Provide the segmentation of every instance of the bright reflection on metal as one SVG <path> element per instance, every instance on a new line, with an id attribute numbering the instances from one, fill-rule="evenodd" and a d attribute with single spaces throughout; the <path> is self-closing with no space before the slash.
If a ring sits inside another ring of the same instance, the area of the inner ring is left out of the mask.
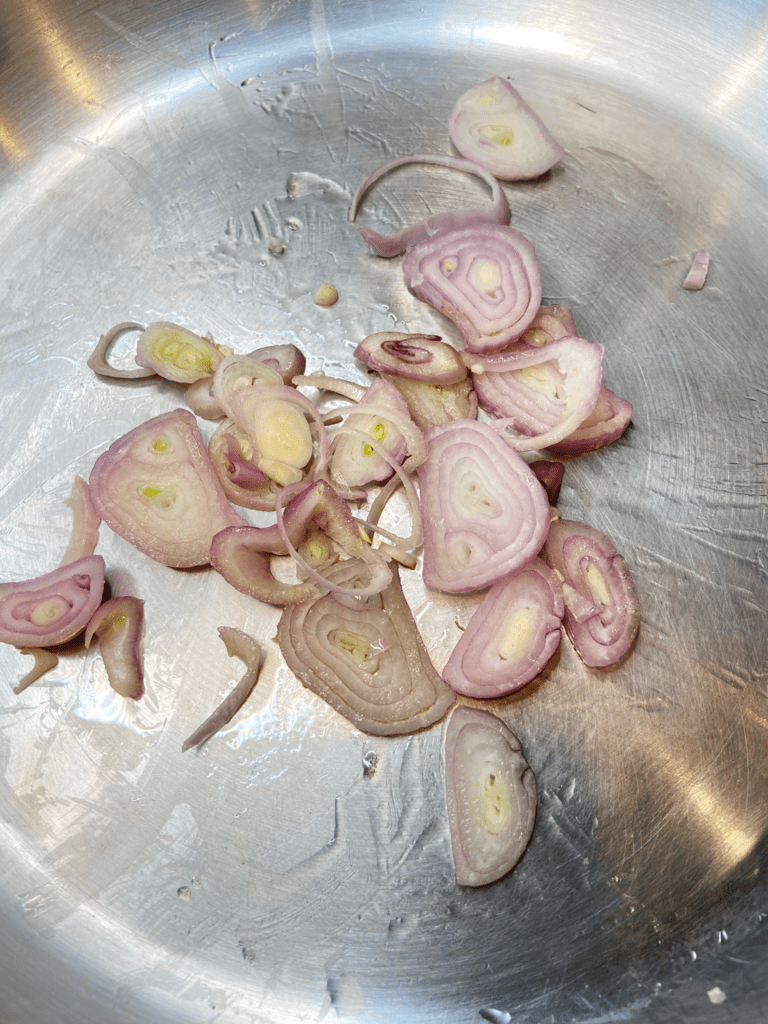
<path id="1" fill-rule="evenodd" d="M 12 162 L 16 163 L 21 162 L 26 159 L 28 155 L 28 151 L 18 134 L 17 130 L 9 118 L 8 118 L 0 108 L 0 147 L 7 158 Z"/>
<path id="2" fill-rule="evenodd" d="M 768 35 L 764 34 L 755 39 L 744 52 L 739 54 L 736 61 L 715 81 L 707 99 L 706 108 L 711 117 L 719 118 L 726 114 L 754 83 L 761 73 L 761 62 L 768 47 Z"/>
<path id="3" fill-rule="evenodd" d="M 480 26 L 475 28 L 473 32 L 473 37 L 491 40 L 499 45 L 508 45 L 520 50 L 531 50 L 573 56 L 578 54 L 578 47 L 570 40 L 548 29 L 520 25 L 510 21 L 508 25 L 495 24 L 485 27 Z"/>
<path id="4" fill-rule="evenodd" d="M 84 69 L 82 59 L 53 17 L 39 0 L 28 0 L 24 10 L 29 19 L 31 32 L 48 60 L 53 79 L 62 83 L 75 98 L 88 105 L 99 105 L 100 101 L 93 82 Z"/>

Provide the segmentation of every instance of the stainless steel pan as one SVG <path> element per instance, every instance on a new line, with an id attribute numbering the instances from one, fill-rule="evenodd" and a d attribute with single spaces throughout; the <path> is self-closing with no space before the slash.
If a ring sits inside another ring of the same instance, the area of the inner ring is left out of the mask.
<path id="1" fill-rule="evenodd" d="M 605 346 L 605 381 L 635 404 L 634 426 L 616 446 L 569 462 L 560 507 L 612 535 L 634 573 L 644 611 L 640 639 L 630 659 L 613 673 L 587 673 L 566 646 L 547 675 L 498 709 L 522 741 L 540 783 L 534 840 L 514 873 L 488 890 L 459 890 L 454 883 L 442 795 L 442 727 L 390 741 L 366 738 L 299 686 L 270 643 L 278 614 L 240 596 L 211 572 L 180 573 L 150 562 L 102 527 L 112 586 L 146 598 L 148 697 L 134 709 L 110 693 L 98 653 L 72 649 L 49 676 L 17 698 L 11 689 L 28 664 L 13 648 L 0 649 L 0 1021 L 132 1024 L 178 1022 L 413 1024 L 764 1021 L 768 1008 L 766 852 L 768 749 L 768 630 L 766 252 L 768 248 L 768 8 L 749 2 L 587 0 L 417 3 L 311 0 L 142 3 L 22 0 L 3 3 L 0 60 L 0 286 L 2 579 L 26 578 L 54 568 L 68 539 L 70 483 L 123 431 L 182 402 L 174 385 L 98 381 L 84 363 L 98 335 L 117 322 L 175 319 L 244 351 L 271 340 L 300 343 L 312 368 L 363 379 L 350 354 L 363 335 L 385 329 L 455 331 L 405 291 L 397 264 L 369 256 L 345 209 L 359 180 L 391 155 L 448 151 L 447 116 L 459 92 L 490 75 L 509 76 L 568 151 L 545 180 L 508 187 L 514 222 L 536 245 L 547 299 L 571 305 L 582 335 Z M 181 755 L 180 744 L 237 677 L 215 632 L 223 623 L 249 630 L 269 647 L 263 675 L 247 708 L 201 752 Z M 422 168 L 382 184 L 361 217 L 389 227 L 480 194 L 472 185 Z M 438 668 L 470 603 L 426 592 L 415 574 L 406 590 Z M 679 287 L 697 248 L 713 256 L 705 289 L 690 294 Z M 340 303 L 322 311 L 311 300 L 323 280 L 339 288 Z M 282 238 L 283 255 L 269 252 L 268 238 Z"/>

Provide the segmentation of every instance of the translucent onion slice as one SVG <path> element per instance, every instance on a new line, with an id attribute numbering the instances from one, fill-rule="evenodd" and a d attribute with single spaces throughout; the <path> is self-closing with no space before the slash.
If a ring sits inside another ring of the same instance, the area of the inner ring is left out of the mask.
<path id="1" fill-rule="evenodd" d="M 502 437 L 488 425 L 474 420 L 462 420 L 427 431 L 428 458 L 418 471 L 424 531 L 423 579 L 427 586 L 450 593 L 463 593 L 485 588 L 517 571 L 539 552 L 546 538 L 550 519 L 550 508 L 544 491 L 534 473 Z"/>
<path id="2" fill-rule="evenodd" d="M 87 365 L 98 375 L 121 379 L 138 379 L 156 376 L 155 370 L 142 367 L 128 370 L 124 370 L 113 366 L 109 363 L 107 358 L 110 347 L 123 334 L 135 331 L 142 332 L 145 328 L 140 324 L 133 322 L 124 322 L 116 325 L 100 337 L 96 346 L 87 361 Z"/>
<path id="3" fill-rule="evenodd" d="M 462 155 L 476 162 L 502 180 L 525 180 L 541 176 L 564 156 L 564 150 L 516 90 L 504 79 L 494 77 L 473 87 L 459 97 L 449 117 L 449 133 L 453 143 Z"/>
<path id="4" fill-rule="evenodd" d="M 389 417 L 366 412 L 367 407 L 374 405 L 380 408 L 399 412 L 400 417 L 409 417 L 408 405 L 395 387 L 380 377 L 371 386 L 358 404 L 359 411 L 348 415 L 344 432 L 336 436 L 329 464 L 330 479 L 335 484 L 348 489 L 386 480 L 393 474 L 391 463 L 381 456 L 373 445 L 358 435 L 368 435 L 389 453 L 392 459 L 402 464 L 408 451 L 406 439 Z"/>
<path id="5" fill-rule="evenodd" d="M 34 656 L 34 666 L 19 681 L 17 685 L 13 687 L 13 692 L 18 695 L 41 678 L 47 673 L 57 667 L 59 659 L 53 652 L 42 648 L 30 648 L 26 647 L 20 649 L 22 654 Z"/>
<path id="6" fill-rule="evenodd" d="M 98 514 L 113 531 L 156 560 L 172 567 L 188 567 L 208 564 L 212 537 L 227 526 L 243 524 L 243 520 L 229 505 L 211 464 L 193 415 L 185 409 L 177 409 L 147 421 L 121 437 L 97 459 L 90 476 L 91 499 Z"/>
<path id="7" fill-rule="evenodd" d="M 486 411 L 499 419 L 498 427 L 512 426 L 520 436 L 510 438 L 510 443 L 517 451 L 527 451 L 549 447 L 567 437 L 593 412 L 599 396 L 602 379 L 603 348 L 582 339 L 568 337 L 539 348 L 501 354 L 481 358 L 468 357 L 479 404 Z"/>
<path id="8" fill-rule="evenodd" d="M 639 600 L 628 568 L 610 538 L 586 524 L 562 519 L 553 522 L 542 555 L 545 561 L 563 577 L 566 606 L 564 622 L 567 633 L 584 663 L 590 667 L 605 667 L 616 663 L 628 652 L 638 634 L 640 617 Z M 579 600 L 575 601 L 568 593 L 568 588 L 573 588 Z"/>
<path id="9" fill-rule="evenodd" d="M 16 582 L 0 583 L 0 641 L 19 647 L 47 648 L 68 641 L 82 632 L 101 602 L 104 585 L 105 562 L 101 556 L 89 555 L 37 578 Z"/>
<path id="10" fill-rule="evenodd" d="M 72 511 L 73 520 L 70 539 L 60 565 L 64 565 L 94 553 L 99 537 L 100 518 L 93 506 L 87 482 L 81 476 L 75 476 L 70 497 L 64 502 Z"/>
<path id="11" fill-rule="evenodd" d="M 177 324 L 167 321 L 158 321 L 148 325 L 141 334 L 137 343 L 136 362 L 141 366 L 152 370 L 163 378 L 180 383 L 191 384 L 203 378 L 211 376 L 226 354 L 212 340 L 200 336 Z"/>
<path id="12" fill-rule="evenodd" d="M 324 454 L 318 453 L 319 460 L 324 461 L 327 441 L 324 426 L 315 406 L 304 396 L 294 388 L 284 385 L 260 383 L 237 389 L 230 397 L 230 416 L 247 434 L 253 446 L 252 461 L 264 474 L 284 486 L 301 481 L 303 468 L 311 461 L 314 452 L 312 436 L 307 417 L 307 413 L 314 419 L 321 434 L 319 442 Z"/>
<path id="13" fill-rule="evenodd" d="M 561 583 L 555 573 L 539 558 L 535 558 L 515 575 L 492 586 L 475 611 L 453 650 L 443 671 L 443 679 L 458 693 L 475 698 L 494 698 L 504 696 L 519 689 L 540 673 L 559 646 L 564 608 Z"/>
<path id="14" fill-rule="evenodd" d="M 85 647 L 89 648 L 95 634 L 98 638 L 100 650 L 111 688 L 123 697 L 138 700 L 144 695 L 143 661 L 140 648 L 144 616 L 144 601 L 132 596 L 123 596 L 110 599 L 99 607 L 88 623 L 85 636 Z"/>
<path id="15" fill-rule="evenodd" d="M 464 380 L 467 375 L 467 369 L 458 352 L 435 335 L 410 334 L 395 332 L 379 332 L 365 338 L 355 349 L 354 355 L 372 369 L 384 374 L 396 375 L 409 379 L 434 384 L 449 385 Z"/>
<path id="16" fill-rule="evenodd" d="M 460 328 L 469 352 L 495 352 L 523 335 L 535 317 L 541 302 L 541 277 L 533 245 L 522 233 L 506 225 L 494 224 L 478 224 L 473 226 L 441 231 L 407 251 L 402 264 L 406 285 L 414 295 L 435 307 Z"/>
<path id="17" fill-rule="evenodd" d="M 448 719 L 445 740 L 446 803 L 456 881 L 460 885 L 477 887 L 495 882 L 508 873 L 522 857 L 532 834 L 536 814 L 537 788 L 534 774 L 527 762 L 519 740 L 502 721 L 484 710 L 458 704 Z"/>
<path id="18" fill-rule="evenodd" d="M 476 417 L 478 404 L 471 378 L 451 385 L 434 385 L 396 375 L 383 374 L 384 378 L 394 385 L 407 402 L 411 417 L 416 425 L 424 431 L 433 426 L 443 425 L 454 420 Z"/>
<path id="19" fill-rule="evenodd" d="M 254 688 L 260 674 L 262 648 L 252 637 L 240 630 L 230 627 L 223 626 L 218 629 L 219 635 L 225 644 L 228 656 L 239 658 L 246 666 L 246 672 L 232 690 L 213 713 L 187 739 L 182 746 L 182 752 L 201 744 L 210 738 L 230 721 L 247 700 Z"/>
<path id="20" fill-rule="evenodd" d="M 550 453 L 557 455 L 577 455 L 607 446 L 623 435 L 630 423 L 633 413 L 633 407 L 631 403 L 615 394 L 602 383 L 593 412 L 570 434 L 562 440 L 546 447 Z"/>
<path id="21" fill-rule="evenodd" d="M 488 224 L 506 224 L 509 220 L 509 208 L 506 196 L 495 177 L 475 162 L 454 157 L 431 154 L 422 154 L 397 158 L 388 162 L 369 175 L 359 186 L 354 196 L 348 212 L 348 220 L 354 222 L 363 198 L 370 188 L 388 173 L 400 167 L 415 163 L 431 164 L 471 174 L 482 179 L 491 191 L 491 203 L 484 207 L 445 212 L 428 218 L 424 221 L 392 235 L 385 235 L 364 227 L 360 229 L 361 235 L 370 249 L 379 256 L 390 257 L 396 256 L 412 246 L 429 238 L 440 229 Z"/>
<path id="22" fill-rule="evenodd" d="M 289 606 L 282 614 L 278 628 L 277 641 L 288 666 L 306 687 L 318 695 L 362 732 L 374 735 L 387 736 L 411 733 L 431 725 L 442 718 L 455 700 L 453 692 L 442 680 L 432 665 L 401 588 L 399 577 L 395 571 L 390 587 L 353 608 L 341 603 L 331 593 L 309 604 Z M 351 560 L 333 570 L 333 582 L 346 587 L 367 580 L 367 568 Z"/>

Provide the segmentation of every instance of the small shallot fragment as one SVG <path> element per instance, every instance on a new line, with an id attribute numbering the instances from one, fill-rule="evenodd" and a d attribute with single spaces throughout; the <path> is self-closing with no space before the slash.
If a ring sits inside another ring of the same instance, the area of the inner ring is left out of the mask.
<path id="1" fill-rule="evenodd" d="M 436 335 L 410 334 L 395 332 L 378 332 L 365 338 L 355 349 L 354 355 L 372 369 L 384 374 L 396 375 L 409 379 L 433 384 L 448 385 L 464 380 L 467 375 L 467 368 L 457 351 Z"/>
<path id="2" fill-rule="evenodd" d="M 444 716 L 455 700 L 453 692 L 442 680 L 432 664 L 401 588 L 399 577 L 395 571 L 390 585 L 381 593 L 351 607 L 328 594 L 312 602 L 288 606 L 279 621 L 277 641 L 288 666 L 306 687 L 318 695 L 360 730 L 371 735 L 387 736 L 409 734 L 433 724 Z M 352 559 L 339 564 L 329 575 L 336 586 L 346 590 L 354 586 L 364 589 L 368 570 L 362 562 Z"/>
<path id="3" fill-rule="evenodd" d="M 83 631 L 101 602 L 104 585 L 105 562 L 100 555 L 89 555 L 37 578 L 16 582 L 0 583 L 0 641 L 19 647 L 50 647 L 68 641 Z"/>
<path id="4" fill-rule="evenodd" d="M 539 310 L 541 301 L 541 277 L 533 245 L 520 231 L 507 225 L 493 224 L 474 224 L 467 227 L 442 230 L 408 251 L 403 259 L 402 268 L 407 288 L 418 298 L 430 304 L 454 322 L 463 334 L 468 352 L 483 353 L 498 351 L 525 333 Z"/>
<path id="5" fill-rule="evenodd" d="M 158 321 L 148 325 L 138 338 L 136 360 L 139 365 L 152 370 L 163 378 L 183 384 L 191 384 L 203 378 L 211 376 L 226 354 L 214 342 L 172 322 Z"/>
<path id="6" fill-rule="evenodd" d="M 528 329 L 518 342 L 533 346 L 540 346 L 565 337 L 578 336 L 571 309 L 556 303 L 550 305 L 542 305 Z"/>
<path id="7" fill-rule="evenodd" d="M 536 814 L 537 796 L 536 780 L 517 738 L 500 719 L 486 711 L 464 705 L 456 705 L 448 720 L 445 737 L 446 803 L 456 881 L 458 885 L 477 887 L 495 882 L 511 871 L 523 855 L 532 834 Z"/>
<path id="8" fill-rule="evenodd" d="M 349 221 L 354 221 L 363 198 L 370 188 L 383 177 L 395 169 L 414 163 L 430 164 L 474 175 L 484 181 L 491 191 L 491 202 L 486 206 L 436 214 L 417 224 L 391 235 L 385 235 L 364 227 L 359 230 L 367 245 L 377 256 L 392 257 L 398 255 L 408 248 L 428 239 L 440 229 L 488 224 L 507 224 L 509 220 L 509 206 L 505 194 L 495 177 L 476 162 L 446 155 L 421 154 L 397 158 L 388 162 L 373 172 L 359 185 L 351 203 L 348 214 Z"/>
<path id="9" fill-rule="evenodd" d="M 149 420 L 125 434 L 97 459 L 90 476 L 91 499 L 98 514 L 113 531 L 156 560 L 172 567 L 183 568 L 208 564 L 212 537 L 227 526 L 243 524 L 243 520 L 229 505 L 209 459 L 194 417 L 188 410 L 178 409 Z"/>
<path id="10" fill-rule="evenodd" d="M 633 408 L 631 403 L 615 394 L 602 383 L 597 401 L 593 410 L 573 432 L 558 442 L 546 446 L 549 453 L 556 455 L 578 455 L 604 447 L 612 443 L 624 434 L 632 418 Z"/>
<path id="11" fill-rule="evenodd" d="M 17 685 L 13 687 L 13 692 L 18 695 L 58 665 L 59 657 L 47 649 L 26 647 L 21 649 L 21 654 L 34 656 L 34 666 L 20 680 Z"/>
<path id="12" fill-rule="evenodd" d="M 75 476 L 70 497 L 63 502 L 71 509 L 73 520 L 69 543 L 60 564 L 61 566 L 93 554 L 98 542 L 100 518 L 94 507 L 90 497 L 89 485 L 81 476 Z"/>
<path id="13" fill-rule="evenodd" d="M 560 519 L 552 522 L 541 557 L 562 576 L 565 605 L 564 625 L 567 633 L 583 662 L 590 667 L 606 667 L 617 663 L 629 651 L 638 633 L 640 618 L 639 601 L 629 569 L 610 538 L 588 525 L 573 521 Z"/>
<path id="14" fill-rule="evenodd" d="M 306 365 L 306 359 L 302 351 L 295 345 L 291 343 L 283 343 L 264 346 L 252 351 L 249 356 L 278 373 L 282 379 L 283 383 L 287 385 L 291 384 L 293 377 L 304 373 Z"/>
<path id="15" fill-rule="evenodd" d="M 449 134 L 454 145 L 467 158 L 473 160 L 502 180 L 525 180 L 541 176 L 563 157 L 564 151 L 539 118 L 507 80 L 494 77 L 471 88 L 458 98 L 449 118 Z"/>
<path id="16" fill-rule="evenodd" d="M 145 328 L 140 324 L 133 322 L 124 322 L 114 326 L 108 331 L 100 336 L 97 344 L 87 361 L 87 365 L 98 375 L 121 379 L 136 379 L 156 376 L 155 369 L 140 367 L 135 369 L 125 370 L 114 366 L 108 362 L 107 357 L 108 352 L 113 343 L 124 334 L 135 331 L 143 332 Z"/>
<path id="17" fill-rule="evenodd" d="M 686 290 L 701 290 L 705 283 L 708 271 L 709 263 L 709 253 L 702 249 L 696 253 L 691 267 L 682 284 L 682 288 Z"/>
<path id="18" fill-rule="evenodd" d="M 465 593 L 485 588 L 517 571 L 539 552 L 549 530 L 550 508 L 545 493 L 534 473 L 502 437 L 488 425 L 474 420 L 462 420 L 431 429 L 426 435 L 430 455 L 418 471 L 424 530 L 423 578 L 426 586 L 449 593 Z"/>
<path id="19" fill-rule="evenodd" d="M 321 307 L 331 307 L 338 301 L 339 297 L 338 291 L 333 285 L 326 283 L 322 283 L 318 288 L 315 293 L 313 301 L 317 305 Z"/>
<path id="20" fill-rule="evenodd" d="M 240 630 L 232 627 L 223 626 L 217 629 L 229 656 L 238 658 L 246 665 L 246 672 L 232 690 L 213 713 L 186 739 L 182 746 L 182 752 L 202 744 L 229 723 L 251 694 L 260 674 L 262 659 L 262 648 L 252 637 Z"/>
<path id="21" fill-rule="evenodd" d="M 110 686 L 121 696 L 138 701 L 144 694 L 143 661 L 140 648 L 144 616 L 144 601 L 135 597 L 126 595 L 109 599 L 100 606 L 88 623 L 85 635 L 85 647 L 90 647 L 93 637 L 97 636 L 100 650 Z"/>
<path id="22" fill-rule="evenodd" d="M 443 679 L 458 693 L 474 698 L 494 698 L 504 696 L 519 689 L 541 672 L 560 644 L 561 625 L 564 609 L 561 584 L 555 573 L 540 558 L 535 558 L 515 575 L 492 586 L 476 609 L 454 648 L 443 671 Z"/>

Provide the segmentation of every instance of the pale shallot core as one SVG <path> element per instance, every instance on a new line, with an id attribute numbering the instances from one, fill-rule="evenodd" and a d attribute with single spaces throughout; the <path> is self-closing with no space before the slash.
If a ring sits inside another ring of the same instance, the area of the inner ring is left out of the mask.
<path id="1" fill-rule="evenodd" d="M 224 415 L 231 419 L 235 419 L 232 413 L 231 398 L 239 389 L 256 384 L 268 384 L 277 385 L 283 383 L 283 379 L 278 369 L 250 355 L 233 355 L 224 359 L 218 366 L 213 376 L 212 392 Z"/>
<path id="2" fill-rule="evenodd" d="M 534 774 L 527 762 L 519 741 L 501 720 L 486 711 L 458 704 L 449 716 L 445 737 L 445 793 L 456 884 L 476 887 L 497 881 L 511 870 L 523 855 L 532 833 L 536 814 L 537 788 Z"/>
<path id="3" fill-rule="evenodd" d="M 607 446 L 623 435 L 630 423 L 633 413 L 633 405 L 628 401 L 618 396 L 602 384 L 593 410 L 574 431 L 562 440 L 547 446 L 549 453 L 556 455 L 578 455 Z"/>
<path id="4" fill-rule="evenodd" d="M 371 597 L 352 608 L 328 594 L 311 603 L 289 606 L 283 613 L 278 627 L 277 640 L 286 663 L 300 681 L 363 732 L 381 736 L 407 734 L 426 727 L 441 719 L 455 700 L 453 692 L 445 685 L 432 665 L 395 573 L 389 587 L 382 594 Z M 333 570 L 333 580 L 346 590 L 360 585 L 359 574 L 365 579 L 366 567 L 351 560 Z"/>
<path id="5" fill-rule="evenodd" d="M 64 502 L 71 510 L 73 520 L 69 543 L 60 564 L 62 566 L 94 553 L 99 537 L 99 527 L 101 520 L 91 501 L 88 483 L 81 477 L 77 475 L 73 482 L 71 494 Z"/>
<path id="6" fill-rule="evenodd" d="M 208 564 L 212 537 L 227 526 L 243 524 L 243 520 L 229 505 L 209 459 L 193 415 L 188 410 L 178 409 L 149 420 L 125 434 L 97 459 L 90 476 L 91 499 L 98 514 L 111 529 L 149 556 L 169 566 L 180 568 Z"/>
<path id="7" fill-rule="evenodd" d="M 564 156 L 564 149 L 553 137 L 540 119 L 511 85 L 504 79 L 494 77 L 469 89 L 456 102 L 449 118 L 449 134 L 454 145 L 466 157 L 476 162 L 502 180 L 523 180 L 540 177 Z"/>
<path id="8" fill-rule="evenodd" d="M 542 305 L 528 329 L 517 342 L 537 347 L 565 337 L 574 337 L 578 335 L 571 310 L 567 307 L 558 304 Z"/>
<path id="9" fill-rule="evenodd" d="M 696 253 L 691 267 L 682 284 L 682 288 L 686 290 L 698 290 L 702 289 L 705 283 L 708 272 L 709 264 L 709 253 L 702 249 Z"/>
<path id="10" fill-rule="evenodd" d="M 348 212 L 348 220 L 354 221 L 363 198 L 370 188 L 387 174 L 396 169 L 414 163 L 430 164 L 474 175 L 484 181 L 491 191 L 491 203 L 483 207 L 436 214 L 413 226 L 391 235 L 385 235 L 364 227 L 360 229 L 361 235 L 370 249 L 377 255 L 387 257 L 396 256 L 408 248 L 429 238 L 441 229 L 470 225 L 495 224 L 506 224 L 509 220 L 509 208 L 506 196 L 495 177 L 475 162 L 454 157 L 431 154 L 422 154 L 397 158 L 388 162 L 368 176 L 359 186 L 354 196 Z"/>
<path id="11" fill-rule="evenodd" d="M 431 305 L 453 321 L 463 334 L 468 352 L 496 352 L 523 335 L 535 317 L 541 302 L 541 277 L 533 245 L 521 232 L 506 225 L 482 224 L 439 232 L 420 244 L 410 248 L 403 259 L 402 270 L 407 287 L 417 297 Z"/>
<path id="12" fill-rule="evenodd" d="M 480 406 L 497 419 L 495 425 L 498 430 L 510 426 L 519 433 L 508 441 L 518 451 L 530 451 L 549 447 L 569 436 L 593 411 L 599 397 L 602 380 L 603 347 L 578 338 L 565 338 L 550 343 L 539 349 L 528 349 L 483 357 L 467 356 Z"/>
<path id="13" fill-rule="evenodd" d="M 98 637 L 99 648 L 111 688 L 123 697 L 138 700 L 144 695 L 143 661 L 140 648 L 142 634 L 144 601 L 131 596 L 122 596 L 109 599 L 100 606 L 88 623 L 85 636 L 85 647 L 90 647 L 94 635 Z"/>
<path id="14" fill-rule="evenodd" d="M 519 689 L 537 676 L 546 665 L 559 646 L 564 608 L 561 583 L 555 573 L 536 557 L 515 575 L 492 586 L 475 611 L 455 646 L 443 671 L 443 678 L 458 694 L 481 699 L 502 697 Z"/>
<path id="15" fill-rule="evenodd" d="M 136 362 L 166 379 L 185 384 L 191 384 L 203 378 L 210 377 L 225 356 L 222 350 L 213 342 L 169 321 L 158 321 L 148 325 L 141 334 L 137 343 Z"/>
<path id="16" fill-rule="evenodd" d="M 135 369 L 125 370 L 114 366 L 108 362 L 107 355 L 113 343 L 124 334 L 131 332 L 143 332 L 145 328 L 140 324 L 133 322 L 124 322 L 116 325 L 100 337 L 96 346 L 87 361 L 87 365 L 98 375 L 121 379 L 138 379 L 156 376 L 155 369 L 140 367 Z"/>
<path id="17" fill-rule="evenodd" d="M 13 688 L 13 692 L 18 695 L 41 678 L 48 672 L 53 670 L 58 665 L 59 657 L 47 649 L 26 647 L 21 649 L 21 654 L 34 656 L 34 665 Z"/>
<path id="18" fill-rule="evenodd" d="M 19 647 L 47 648 L 66 642 L 82 632 L 101 601 L 104 585 L 105 562 L 100 555 L 89 555 L 37 578 L 16 582 L 0 583 L 0 641 Z"/>
<path id="19" fill-rule="evenodd" d="M 522 459 L 499 434 L 486 424 L 466 419 L 427 431 L 428 458 L 418 471 L 424 531 L 423 579 L 428 587 L 450 593 L 465 593 L 485 588 L 520 569 L 537 554 L 546 538 L 550 519 L 549 503 L 539 481 Z"/>
<path id="20" fill-rule="evenodd" d="M 464 380 L 467 375 L 467 369 L 458 352 L 435 335 L 408 334 L 396 332 L 380 332 L 368 336 L 356 347 L 354 355 L 370 368 L 383 374 L 390 374 L 431 384 L 449 385 Z"/>
<path id="21" fill-rule="evenodd" d="M 332 285 L 325 283 L 319 286 L 315 293 L 313 301 L 317 305 L 321 307 L 331 307 L 338 301 L 339 297 L 338 290 Z"/>
<path id="22" fill-rule="evenodd" d="M 640 613 L 638 597 L 628 568 L 610 538 L 586 524 L 560 519 L 552 523 L 541 557 L 562 576 L 565 607 L 564 623 L 566 631 L 583 662 L 590 667 L 605 667 L 618 663 L 631 648 L 639 629 Z"/>
<path id="23" fill-rule="evenodd" d="M 232 627 L 223 626 L 218 629 L 219 634 L 225 645 L 228 655 L 239 659 L 246 665 L 246 672 L 232 690 L 217 708 L 185 741 L 182 746 L 182 752 L 203 743 L 229 723 L 251 694 L 260 674 L 262 659 L 262 648 L 252 637 L 240 630 Z"/>

